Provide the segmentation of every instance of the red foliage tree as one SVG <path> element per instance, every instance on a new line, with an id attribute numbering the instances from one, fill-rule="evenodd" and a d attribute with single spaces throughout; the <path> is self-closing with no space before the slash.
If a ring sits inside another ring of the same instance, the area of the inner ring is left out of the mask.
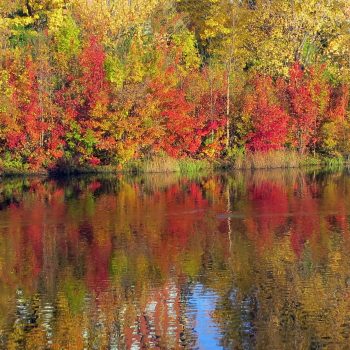
<path id="1" fill-rule="evenodd" d="M 88 114 L 91 109 L 95 108 L 97 103 L 108 103 L 108 86 L 104 66 L 105 58 L 106 58 L 103 47 L 96 36 L 91 36 L 86 47 L 84 49 L 80 58 L 80 64 L 82 68 L 82 75 L 79 80 L 83 88 L 84 106 L 83 114 Z"/>
<path id="2" fill-rule="evenodd" d="M 47 124 L 43 118 L 43 109 L 40 101 L 37 69 L 37 65 L 30 56 L 25 61 L 23 67 L 19 61 L 14 61 L 9 68 L 10 72 L 10 83 L 13 91 L 12 100 L 15 112 L 16 123 L 16 127 L 8 132 L 7 137 L 7 145 L 9 149 L 20 154 L 24 161 L 30 163 L 33 169 L 42 166 L 44 159 L 44 133 L 47 128 Z"/>
<path id="3" fill-rule="evenodd" d="M 61 106 L 65 113 L 64 122 L 65 128 L 68 128 L 69 135 L 73 134 L 74 140 L 77 143 L 75 151 L 78 156 L 94 165 L 98 165 L 101 161 L 94 152 L 99 149 L 111 149 L 107 142 L 114 142 L 105 133 L 103 124 L 108 118 L 109 96 L 109 86 L 107 81 L 104 67 L 105 55 L 103 48 L 98 37 L 91 35 L 79 58 L 79 69 L 76 69 L 75 75 L 71 75 L 67 76 L 64 86 L 57 92 L 57 102 Z M 74 131 L 69 127 L 74 125 Z"/>
<path id="4" fill-rule="evenodd" d="M 349 102 L 349 88 L 347 85 L 343 85 L 339 87 L 332 90 L 330 102 L 330 106 L 329 115 L 331 120 L 343 122 L 346 116 L 347 109 Z"/>
<path id="5" fill-rule="evenodd" d="M 169 67 L 167 77 L 160 76 L 152 80 L 149 85 L 150 99 L 149 106 L 156 105 L 158 115 L 154 118 L 162 131 L 158 133 L 158 138 L 154 145 L 155 150 L 163 150 L 169 155 L 174 157 L 195 156 L 202 153 L 210 156 L 213 154 L 218 155 L 224 146 L 223 138 L 223 132 L 226 121 L 226 107 L 224 94 L 219 91 L 214 91 L 211 97 L 208 93 L 197 96 L 195 102 L 189 95 L 188 81 L 181 84 L 177 82 L 176 71 L 173 67 Z"/>
<path id="6" fill-rule="evenodd" d="M 200 151 L 203 154 L 210 157 L 219 156 L 225 147 L 226 140 L 225 137 L 226 123 L 227 119 L 226 112 L 226 96 L 220 91 L 215 91 L 212 96 L 205 94 L 201 97 L 198 106 L 196 106 L 197 117 L 201 124 L 197 132 L 202 138 L 202 143 Z"/>
<path id="7" fill-rule="evenodd" d="M 254 90 L 246 96 L 244 108 L 245 113 L 250 116 L 252 125 L 252 131 L 247 136 L 247 146 L 250 151 L 266 151 L 282 149 L 286 142 L 288 131 L 289 116 L 281 107 L 275 97 L 275 85 L 270 77 L 262 76 L 257 76 L 253 83 Z"/>
<path id="8" fill-rule="evenodd" d="M 197 152 L 201 144 L 201 136 L 196 133 L 197 125 L 197 121 L 194 115 L 194 105 L 187 101 L 184 91 L 175 87 L 170 88 L 159 82 L 152 82 L 150 86 L 154 98 L 159 101 L 158 105 L 159 113 L 158 119 L 160 124 L 164 127 L 164 136 L 159 138 L 155 144 L 155 148 L 163 150 L 169 155 L 175 157 L 180 157 L 186 155 L 192 155 Z"/>
<path id="9" fill-rule="evenodd" d="M 312 148 L 314 151 L 318 135 L 318 131 L 324 117 L 323 112 L 327 109 L 329 97 L 329 87 L 322 78 L 323 68 L 316 70 L 312 68 L 307 74 L 300 64 L 297 61 L 290 70 L 290 81 L 287 89 L 290 102 L 290 112 L 293 122 L 293 129 L 294 129 L 296 145 L 300 153 L 305 153 L 307 148 Z"/>

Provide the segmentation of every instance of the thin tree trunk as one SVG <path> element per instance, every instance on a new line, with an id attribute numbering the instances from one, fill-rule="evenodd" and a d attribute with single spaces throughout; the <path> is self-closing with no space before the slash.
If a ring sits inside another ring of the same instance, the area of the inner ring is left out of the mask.
<path id="1" fill-rule="evenodd" d="M 232 67 L 232 63 L 234 50 L 234 27 L 235 23 L 233 1 L 232 3 L 232 10 L 231 8 L 232 14 L 231 12 L 232 18 L 232 25 L 231 42 L 230 53 L 227 70 L 227 84 L 226 99 L 227 103 L 226 108 L 226 115 L 227 119 L 226 126 L 226 146 L 227 150 L 229 150 L 230 144 L 230 136 L 231 138 L 230 131 L 231 126 L 230 123 L 230 114 L 231 110 L 230 105 L 230 86 L 231 82 L 230 79 Z"/>
<path id="2" fill-rule="evenodd" d="M 227 77 L 227 95 L 226 100 L 227 98 L 226 115 L 227 119 L 226 126 L 226 146 L 228 150 L 230 146 L 230 80 L 231 62 L 231 57 L 230 59 Z"/>

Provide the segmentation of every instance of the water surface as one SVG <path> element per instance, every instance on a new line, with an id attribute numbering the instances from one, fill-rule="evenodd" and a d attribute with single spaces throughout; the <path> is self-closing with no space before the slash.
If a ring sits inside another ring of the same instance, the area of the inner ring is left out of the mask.
<path id="1" fill-rule="evenodd" d="M 141 177 L 111 176 L 76 177 L 68 179 L 5 179 L 0 184 L 0 349 L 289 349 L 345 349 L 349 347 L 350 322 L 350 176 L 346 173 L 285 171 L 215 174 L 194 178 L 171 175 L 152 175 Z"/>

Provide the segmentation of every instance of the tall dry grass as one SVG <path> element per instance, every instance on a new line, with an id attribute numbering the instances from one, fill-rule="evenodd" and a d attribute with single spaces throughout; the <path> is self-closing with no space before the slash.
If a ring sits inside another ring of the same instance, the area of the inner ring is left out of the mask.
<path id="1" fill-rule="evenodd" d="M 179 161 L 173 158 L 165 156 L 161 157 L 156 157 L 149 159 L 145 160 L 142 164 L 141 168 L 142 172 L 149 173 L 161 173 L 180 172 L 180 168 Z"/>
<path id="2" fill-rule="evenodd" d="M 211 169 L 212 165 L 208 161 L 202 160 L 198 160 L 189 158 L 183 159 L 176 159 L 166 156 L 158 156 L 143 161 L 141 165 L 141 172 L 148 173 L 166 173 L 177 172 L 185 174 L 194 174 Z"/>
<path id="3" fill-rule="evenodd" d="M 297 168 L 308 163 L 308 159 L 307 156 L 301 155 L 294 151 L 272 151 L 268 152 L 262 152 L 252 153 L 240 156 L 237 157 L 234 163 L 234 168 L 239 169 L 262 169 L 285 168 Z"/>

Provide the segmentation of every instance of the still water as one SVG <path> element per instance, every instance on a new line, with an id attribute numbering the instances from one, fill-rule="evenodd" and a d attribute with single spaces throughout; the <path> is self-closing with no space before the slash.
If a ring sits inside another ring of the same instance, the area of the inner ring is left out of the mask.
<path id="1" fill-rule="evenodd" d="M 214 174 L 193 178 L 170 175 L 152 175 L 140 177 L 112 176 L 75 177 L 67 179 L 48 179 L 34 178 L 2 180 L 0 184 L 0 349 L 211 349 L 349 349 L 350 340 L 350 175 L 345 172 L 268 171 L 250 173 Z"/>

